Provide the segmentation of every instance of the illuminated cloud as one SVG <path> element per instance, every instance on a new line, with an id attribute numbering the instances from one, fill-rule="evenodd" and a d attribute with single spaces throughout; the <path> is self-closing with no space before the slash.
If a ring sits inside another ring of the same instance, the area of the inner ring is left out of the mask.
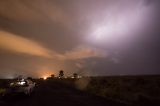
<path id="1" fill-rule="evenodd" d="M 83 59 L 95 57 L 104 57 L 106 56 L 104 52 L 98 49 L 93 48 L 89 47 L 79 47 L 74 49 L 70 51 L 68 51 L 63 54 L 59 54 L 55 52 L 44 47 L 38 43 L 32 40 L 22 37 L 6 32 L 2 31 L 0 31 L 0 48 L 3 49 L 8 50 L 14 52 L 27 54 L 29 55 L 40 56 L 48 58 L 52 58 L 62 60 L 72 60 Z"/>
<path id="2" fill-rule="evenodd" d="M 84 64 L 79 62 L 75 63 L 76 67 L 81 68 L 85 67 L 84 66 Z"/>
<path id="3" fill-rule="evenodd" d="M 47 49 L 43 47 L 43 46 L 36 42 L 29 39 L 18 36 L 11 33 L 6 32 L 2 31 L 0 31 L 0 48 L 3 49 L 18 53 L 22 53 L 30 55 L 39 56 L 50 58 L 52 57 L 50 53 L 51 53 L 50 50 Z"/>
<path id="4" fill-rule="evenodd" d="M 102 15 L 102 17 L 97 17 L 97 14 L 92 15 L 96 17 L 94 21 L 93 19 L 91 22 L 91 29 L 88 35 L 88 42 L 92 42 L 96 44 L 102 43 L 114 45 L 119 45 L 119 44 L 129 40 L 135 38 L 137 34 L 135 34 L 136 33 L 139 31 L 140 31 L 146 26 L 146 22 L 149 20 L 151 13 L 152 9 L 151 6 L 146 6 L 145 4 L 145 0 L 139 1 L 134 0 L 132 1 L 123 1 L 124 0 L 120 1 L 113 2 L 114 4 L 114 6 L 106 6 L 106 10 L 100 12 Z M 125 2 L 123 3 L 125 4 L 121 4 L 122 1 Z M 134 32 L 134 34 L 133 36 L 132 32 Z M 91 19 L 91 16 L 87 16 L 90 17 Z M 127 7 L 126 5 L 127 3 Z M 93 40 L 90 40 L 91 39 Z"/>
<path id="5" fill-rule="evenodd" d="M 64 55 L 66 59 L 74 60 L 79 59 L 83 59 L 97 57 L 99 58 L 106 57 L 106 53 L 103 51 L 102 50 L 90 47 L 78 47 L 74 49 L 65 53 Z"/>

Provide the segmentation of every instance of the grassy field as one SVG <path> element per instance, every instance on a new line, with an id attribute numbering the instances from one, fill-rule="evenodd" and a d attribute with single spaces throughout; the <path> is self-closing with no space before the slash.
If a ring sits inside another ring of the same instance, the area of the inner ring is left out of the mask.
<path id="1" fill-rule="evenodd" d="M 65 85 L 66 88 L 67 86 L 71 88 L 80 90 L 90 94 L 96 95 L 107 99 L 108 100 L 116 101 L 130 105 L 155 105 L 159 104 L 160 106 L 160 76 L 156 75 L 157 76 L 120 76 L 100 77 L 86 77 L 79 79 L 55 79 L 57 78 L 49 79 L 47 80 L 50 87 L 53 84 L 59 84 L 56 86 L 61 86 Z M 4 92 L 7 87 L 7 86 L 11 80 L 0 80 L 0 92 Z M 41 79 L 40 81 L 39 79 L 35 81 L 39 84 L 44 81 Z"/>
<path id="2" fill-rule="evenodd" d="M 74 80 L 72 79 L 65 79 L 62 81 L 60 81 L 66 84 L 66 85 L 70 85 L 75 88 L 92 94 L 103 97 L 107 99 L 120 102 L 131 105 L 146 105 L 159 104 L 160 106 L 160 76 L 158 75 L 152 76 L 119 76 L 101 77 L 88 77 Z"/>
<path id="3" fill-rule="evenodd" d="M 134 105 L 140 104 L 144 105 L 151 104 L 160 104 L 160 76 L 123 76 L 117 76 L 113 77 L 94 77 L 90 78 L 88 83 L 86 87 L 83 89 L 86 91 L 109 99 L 113 99 L 113 100 L 122 102 L 128 104 L 136 104 Z"/>

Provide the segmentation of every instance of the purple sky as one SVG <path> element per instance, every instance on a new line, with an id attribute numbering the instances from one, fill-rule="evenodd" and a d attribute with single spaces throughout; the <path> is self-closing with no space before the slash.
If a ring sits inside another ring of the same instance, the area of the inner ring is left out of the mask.
<path id="1" fill-rule="evenodd" d="M 40 77 L 47 76 L 51 74 L 58 74 L 59 70 L 63 69 L 68 76 L 75 72 L 84 75 L 113 75 L 148 74 L 160 74 L 160 61 L 159 57 L 160 51 L 160 20 L 159 22 L 160 16 L 159 12 L 160 8 L 160 0 L 35 0 L 31 1 L 27 0 L 1 0 L 0 3 L 0 77 L 11 78 L 21 74 L 28 76 Z"/>

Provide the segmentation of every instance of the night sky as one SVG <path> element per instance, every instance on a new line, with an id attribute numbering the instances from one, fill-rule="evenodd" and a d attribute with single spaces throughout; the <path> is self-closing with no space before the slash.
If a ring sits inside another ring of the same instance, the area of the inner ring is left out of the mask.
<path id="1" fill-rule="evenodd" d="M 0 77 L 7 78 L 12 78 L 18 75 L 22 75 L 36 77 L 43 77 L 52 74 L 58 75 L 59 70 L 63 69 L 66 75 L 71 75 L 75 72 L 81 75 L 99 75 L 103 76 L 108 75 L 121 75 L 160 74 L 160 57 L 159 59 L 160 51 L 160 0 L 0 0 Z"/>

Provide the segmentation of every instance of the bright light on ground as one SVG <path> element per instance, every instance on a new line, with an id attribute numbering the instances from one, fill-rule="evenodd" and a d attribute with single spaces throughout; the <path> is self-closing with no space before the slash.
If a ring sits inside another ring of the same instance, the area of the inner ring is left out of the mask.
<path id="1" fill-rule="evenodd" d="M 48 78 L 45 76 L 42 78 L 45 80 Z"/>

